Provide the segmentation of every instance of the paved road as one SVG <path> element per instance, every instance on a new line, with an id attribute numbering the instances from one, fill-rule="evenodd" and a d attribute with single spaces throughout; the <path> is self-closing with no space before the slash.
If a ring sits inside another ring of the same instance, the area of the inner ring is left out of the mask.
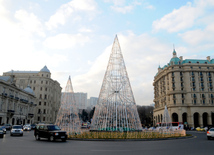
<path id="1" fill-rule="evenodd" d="M 195 131 L 187 132 L 195 136 L 194 138 L 184 139 L 165 140 L 151 141 L 79 141 L 69 140 L 66 142 L 56 141 L 58 142 L 50 142 L 45 139 L 38 141 L 34 140 L 33 131 L 25 131 L 23 137 L 15 136 L 11 138 L 8 131 L 3 139 L 0 139 L 0 155 L 62 155 L 85 155 L 83 154 L 92 155 L 136 155 L 142 154 L 145 155 L 197 155 L 214 154 L 214 140 L 206 140 L 206 132 L 197 132 Z"/>

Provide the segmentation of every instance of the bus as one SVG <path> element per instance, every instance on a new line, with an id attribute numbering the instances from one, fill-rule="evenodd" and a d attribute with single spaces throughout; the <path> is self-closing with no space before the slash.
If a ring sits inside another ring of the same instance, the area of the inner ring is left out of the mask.
<path id="1" fill-rule="evenodd" d="M 172 126 L 172 129 L 175 130 L 183 130 L 184 128 L 184 126 L 182 122 L 169 122 L 167 123 L 158 123 L 156 124 L 157 128 L 157 129 L 164 128 L 169 129 L 170 126 Z"/>

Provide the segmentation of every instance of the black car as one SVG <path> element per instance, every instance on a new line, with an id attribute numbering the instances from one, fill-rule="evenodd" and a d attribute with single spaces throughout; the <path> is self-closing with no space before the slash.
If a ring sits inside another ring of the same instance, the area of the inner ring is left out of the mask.
<path id="1" fill-rule="evenodd" d="M 57 125 L 49 124 L 41 124 L 37 125 L 34 131 L 34 135 L 36 140 L 40 140 L 40 138 L 48 138 L 48 140 L 53 141 L 55 141 L 57 139 L 62 139 L 60 140 L 65 141 L 67 140 L 67 136 L 66 131 L 61 131 L 61 130 Z"/>
<path id="2" fill-rule="evenodd" d="M 7 130 L 11 130 L 12 126 L 11 124 L 6 124 L 4 125 L 6 129 Z"/>

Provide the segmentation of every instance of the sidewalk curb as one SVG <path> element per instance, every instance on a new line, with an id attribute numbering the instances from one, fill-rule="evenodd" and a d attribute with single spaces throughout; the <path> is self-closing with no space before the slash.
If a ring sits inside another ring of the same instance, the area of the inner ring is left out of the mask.
<path id="1" fill-rule="evenodd" d="M 77 138 L 69 138 L 66 140 L 70 140 L 83 141 L 154 141 L 163 140 L 167 140 L 182 139 L 186 139 L 196 137 L 194 136 L 187 136 L 183 137 L 177 137 L 165 138 L 161 138 L 147 139 L 91 139 Z"/>

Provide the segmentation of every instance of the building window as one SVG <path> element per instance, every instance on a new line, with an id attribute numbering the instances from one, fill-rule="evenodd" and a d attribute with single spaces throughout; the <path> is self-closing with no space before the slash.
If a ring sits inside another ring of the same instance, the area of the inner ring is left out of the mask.
<path id="1" fill-rule="evenodd" d="M 196 100 L 193 100 L 194 105 L 196 105 Z"/>
<path id="2" fill-rule="evenodd" d="M 42 87 L 41 86 L 40 91 L 42 91 Z"/>
<path id="3" fill-rule="evenodd" d="M 47 99 L 47 95 L 45 93 L 44 99 Z"/>
<path id="4" fill-rule="evenodd" d="M 184 100 L 182 100 L 182 104 L 184 105 Z"/>
<path id="5" fill-rule="evenodd" d="M 43 78 L 43 73 L 42 76 Z"/>
<path id="6" fill-rule="evenodd" d="M 203 98 L 202 102 L 204 106 L 205 104 L 205 100 Z"/>
<path id="7" fill-rule="evenodd" d="M 46 102 L 44 102 L 44 106 L 46 106 Z"/>
<path id="8" fill-rule="evenodd" d="M 34 84 L 36 84 L 36 80 L 34 80 Z"/>
<path id="9" fill-rule="evenodd" d="M 206 95 L 202 94 L 202 98 L 205 98 L 205 96 Z"/>
<path id="10" fill-rule="evenodd" d="M 41 112 L 41 109 L 38 109 L 38 114 L 42 113 Z"/>
<path id="11" fill-rule="evenodd" d="M 41 84 L 43 84 L 43 81 L 41 81 Z"/>
<path id="12" fill-rule="evenodd" d="M 48 75 L 47 76 L 48 78 Z"/>
<path id="13" fill-rule="evenodd" d="M 193 81 L 192 86 L 195 87 L 195 82 L 194 83 Z"/>
<path id="14" fill-rule="evenodd" d="M 42 94 L 40 94 L 40 99 L 42 99 Z"/>
<path id="15" fill-rule="evenodd" d="M 46 81 L 46 84 L 48 84 L 48 81 Z"/>
<path id="16" fill-rule="evenodd" d="M 172 81 L 174 82 L 174 77 L 172 77 Z"/>
<path id="17" fill-rule="evenodd" d="M 176 105 L 176 100 L 174 100 L 174 105 Z"/>
<path id="18" fill-rule="evenodd" d="M 39 105 L 41 105 L 41 101 L 40 100 Z"/>
<path id="19" fill-rule="evenodd" d="M 45 121 L 45 117 L 43 117 L 43 121 Z"/>
<path id="20" fill-rule="evenodd" d="M 35 90 L 35 87 L 33 87 L 33 90 Z"/>
<path id="21" fill-rule="evenodd" d="M 194 72 L 192 72 L 191 75 L 194 76 Z"/>
<path id="22" fill-rule="evenodd" d="M 46 109 L 45 110 L 44 108 L 43 113 L 46 114 Z"/>
<path id="23" fill-rule="evenodd" d="M 38 117 L 37 121 L 40 121 L 40 117 Z"/>
<path id="24" fill-rule="evenodd" d="M 45 88 L 45 91 L 47 91 L 47 88 Z"/>
<path id="25" fill-rule="evenodd" d="M 32 84 L 32 80 L 30 80 L 31 85 Z"/>

